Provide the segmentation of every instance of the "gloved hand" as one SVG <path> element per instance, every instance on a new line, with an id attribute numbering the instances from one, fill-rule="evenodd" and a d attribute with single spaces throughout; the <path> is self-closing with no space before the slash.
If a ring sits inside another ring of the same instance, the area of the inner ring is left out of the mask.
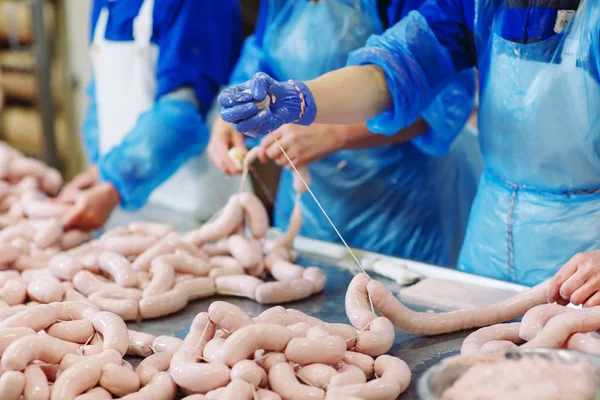
<path id="1" fill-rule="evenodd" d="M 600 305 L 600 251 L 593 251 L 578 254 L 571 258 L 555 275 L 551 280 L 547 292 L 547 300 L 550 302 L 556 302 L 563 304 L 570 302 L 575 305 L 582 305 L 585 307 L 592 307 Z"/>
<path id="2" fill-rule="evenodd" d="M 312 94 L 306 85 L 302 82 L 297 81 L 281 82 L 276 81 L 265 73 L 257 73 L 247 82 L 227 88 L 219 95 L 218 100 L 221 107 L 221 116 L 224 121 L 232 123 L 236 129 L 246 135 L 254 138 L 268 134 L 286 123 L 295 123 L 301 125 L 311 125 L 315 119 L 317 110 Z M 259 107 L 259 103 L 263 102 L 269 96 L 266 107 Z"/>
<path id="3" fill-rule="evenodd" d="M 118 193 L 114 186 L 109 183 L 100 183 L 77 194 L 73 207 L 68 213 L 63 216 L 62 222 L 65 229 L 70 229 L 93 230 L 102 227 L 109 217 L 113 209 L 119 204 L 120 198 Z"/>

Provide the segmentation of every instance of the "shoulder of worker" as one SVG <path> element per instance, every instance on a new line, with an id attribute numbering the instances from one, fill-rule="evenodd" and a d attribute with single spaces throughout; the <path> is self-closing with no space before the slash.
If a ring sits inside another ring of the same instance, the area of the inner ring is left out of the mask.
<path id="1" fill-rule="evenodd" d="M 178 36 L 182 38 L 188 31 L 192 36 L 194 30 L 206 32 L 211 26 L 215 34 L 241 23 L 241 8 L 238 0 L 221 0 L 217 2 L 208 1 L 170 0 L 155 0 L 151 2 L 147 0 L 129 0 L 125 1 L 103 0 L 94 0 L 91 13 L 91 28 L 93 33 L 103 8 L 108 9 L 109 13 L 106 28 L 105 38 L 114 41 L 128 41 L 133 40 L 133 26 L 135 18 L 139 15 L 142 5 L 146 2 L 153 3 L 152 20 L 153 27 L 152 42 L 158 42 L 161 36 L 167 35 L 173 29 L 178 28 Z"/>

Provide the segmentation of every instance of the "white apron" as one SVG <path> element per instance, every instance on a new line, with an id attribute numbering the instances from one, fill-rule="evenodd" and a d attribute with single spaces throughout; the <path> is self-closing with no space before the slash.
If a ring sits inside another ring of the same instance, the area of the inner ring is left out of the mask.
<path id="1" fill-rule="evenodd" d="M 119 145 L 127 134 L 134 128 L 140 115 L 150 109 L 154 103 L 156 91 L 156 67 L 159 49 L 152 41 L 154 0 L 145 0 L 133 24 L 133 42 L 119 42 L 105 40 L 105 31 L 109 13 L 107 8 L 102 9 L 95 29 L 91 54 L 96 90 L 99 127 L 99 148 L 101 156 L 106 154 L 115 146 Z M 183 212 L 195 213 L 202 218 L 207 218 L 224 205 L 230 195 L 235 192 L 239 184 L 239 179 L 227 179 L 212 165 L 205 153 L 193 158 L 186 163 L 170 178 L 155 190 L 148 202 L 162 205 Z"/>

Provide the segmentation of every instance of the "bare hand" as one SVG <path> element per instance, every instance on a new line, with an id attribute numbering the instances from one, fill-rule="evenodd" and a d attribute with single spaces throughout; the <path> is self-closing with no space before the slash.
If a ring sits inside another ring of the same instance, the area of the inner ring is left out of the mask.
<path id="1" fill-rule="evenodd" d="M 230 158 L 228 152 L 232 147 L 236 147 L 245 155 L 248 150 L 244 143 L 244 139 L 243 135 L 235 130 L 232 124 L 228 123 L 217 117 L 212 129 L 211 136 L 207 149 L 208 155 L 212 162 L 227 175 L 239 174 L 242 172 L 242 168 Z"/>
<path id="2" fill-rule="evenodd" d="M 119 195 L 115 188 L 109 183 L 102 183 L 78 193 L 75 199 L 73 208 L 62 218 L 62 222 L 65 229 L 93 230 L 102 227 L 108 219 L 113 209 L 118 205 L 120 200 Z"/>
<path id="3" fill-rule="evenodd" d="M 260 145 L 264 150 L 263 162 L 268 158 L 273 159 L 279 166 L 290 168 L 286 159 L 279 146 L 283 148 L 294 164 L 298 167 L 305 166 L 311 162 L 319 160 L 332 153 L 341 149 L 343 140 L 343 125 L 313 125 L 308 127 L 288 124 L 283 126 L 271 134 L 265 136 Z M 273 135 L 277 138 L 278 143 L 274 142 Z"/>
<path id="4" fill-rule="evenodd" d="M 592 307 L 600 305 L 600 251 L 591 251 L 593 252 L 578 253 L 567 262 L 555 275 L 551 280 L 547 293 L 547 298 L 550 303 L 556 301 L 560 303 L 570 302 L 575 305 L 582 305 L 585 307 Z"/>
<path id="5" fill-rule="evenodd" d="M 65 202 L 71 202 L 75 201 L 77 194 L 83 190 L 89 189 L 98 183 L 99 175 L 97 166 L 90 166 L 87 170 L 82 173 L 78 175 L 69 183 L 63 187 L 57 198 L 58 201 Z"/>

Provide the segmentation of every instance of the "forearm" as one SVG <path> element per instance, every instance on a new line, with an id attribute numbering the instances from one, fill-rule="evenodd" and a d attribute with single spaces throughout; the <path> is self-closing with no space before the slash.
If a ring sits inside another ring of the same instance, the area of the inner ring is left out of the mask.
<path id="1" fill-rule="evenodd" d="M 346 67 L 326 74 L 314 80 L 306 82 L 315 100 L 317 111 L 315 123 L 330 124 L 350 124 L 365 121 L 392 107 L 392 99 L 388 89 L 384 73 L 380 67 L 372 65 Z"/>
<path id="2" fill-rule="evenodd" d="M 407 142 L 416 137 L 425 133 L 429 130 L 428 124 L 420 117 L 415 123 L 391 136 L 376 134 L 369 131 L 364 123 L 358 123 L 347 126 L 343 131 L 341 143 L 341 149 L 358 149 L 382 146 Z"/>

